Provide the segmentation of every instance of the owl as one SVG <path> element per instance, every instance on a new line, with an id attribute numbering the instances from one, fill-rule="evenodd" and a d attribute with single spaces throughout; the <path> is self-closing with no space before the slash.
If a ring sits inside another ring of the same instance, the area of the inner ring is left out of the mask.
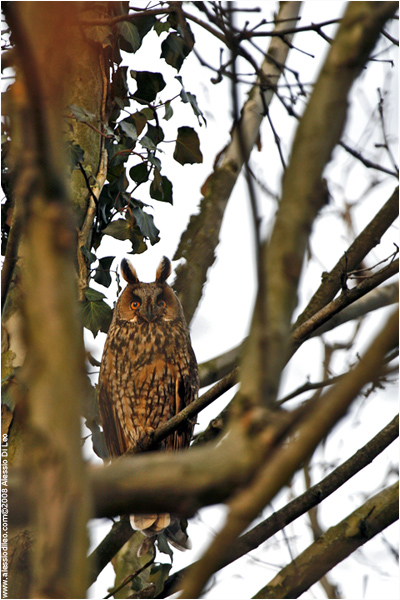
<path id="1" fill-rule="evenodd" d="M 189 332 L 180 302 L 170 286 L 166 282 L 171 272 L 171 262 L 164 256 L 157 269 L 155 282 L 141 283 L 133 266 L 124 258 L 121 263 L 121 271 L 127 285 L 117 301 L 104 348 L 101 364 L 98 388 L 99 409 L 105 440 L 111 459 L 140 449 L 150 434 L 159 426 L 175 415 L 196 398 L 199 385 L 197 363 L 191 344 Z M 176 525 L 168 514 L 156 515 L 145 515 L 130 517 L 133 527 L 141 530 L 150 537 L 169 527 L 176 529 Z M 161 443 L 159 450 L 181 450 L 189 445 L 193 430 L 193 423 L 187 421 Z"/>

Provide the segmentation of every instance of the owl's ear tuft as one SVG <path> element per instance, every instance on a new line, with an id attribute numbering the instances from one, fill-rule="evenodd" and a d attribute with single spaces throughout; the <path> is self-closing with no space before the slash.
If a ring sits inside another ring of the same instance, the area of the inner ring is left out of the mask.
<path id="1" fill-rule="evenodd" d="M 134 284 L 139 282 L 139 280 L 135 269 L 131 263 L 127 260 L 126 259 L 122 259 L 121 264 L 121 270 L 123 278 L 130 284 Z"/>
<path id="2" fill-rule="evenodd" d="M 161 261 L 157 269 L 156 274 L 156 282 L 160 283 L 164 283 L 171 273 L 171 264 L 170 260 L 166 257 L 164 256 Z"/>

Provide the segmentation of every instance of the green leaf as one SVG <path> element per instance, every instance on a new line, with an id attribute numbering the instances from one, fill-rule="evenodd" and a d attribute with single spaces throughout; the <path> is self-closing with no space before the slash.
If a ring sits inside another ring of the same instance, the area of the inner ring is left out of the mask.
<path id="1" fill-rule="evenodd" d="M 149 123 L 148 122 L 146 136 L 147 137 L 151 139 L 155 145 L 157 145 L 162 141 L 164 140 L 164 133 L 161 127 L 157 125 L 158 126 L 154 126 Z"/>
<path id="2" fill-rule="evenodd" d="M 173 115 L 173 111 L 170 100 L 165 103 L 165 111 L 164 118 L 166 121 L 170 120 Z"/>
<path id="3" fill-rule="evenodd" d="M 155 120 L 155 110 L 150 107 L 145 107 L 147 108 L 143 108 L 140 112 L 144 115 L 148 122 L 150 120 Z"/>
<path id="4" fill-rule="evenodd" d="M 130 241 L 132 245 L 132 251 L 128 253 L 130 254 L 140 254 L 146 251 L 147 250 L 147 246 L 142 235 L 137 227 L 135 227 L 132 231 L 131 238 L 130 236 Z"/>
<path id="5" fill-rule="evenodd" d="M 198 119 L 199 124 L 201 127 L 201 122 L 200 118 L 202 119 L 205 125 L 207 125 L 207 123 L 205 118 L 197 103 L 197 99 L 195 95 L 189 92 L 185 93 L 194 113 Z"/>
<path id="6" fill-rule="evenodd" d="M 125 120 L 118 122 L 118 125 L 127 136 L 134 141 L 136 141 L 138 136 L 135 125 Z"/>
<path id="7" fill-rule="evenodd" d="M 140 207 L 137 206 L 132 209 L 132 213 L 135 218 L 137 226 L 144 237 L 149 239 L 151 244 L 153 245 L 159 241 L 158 233 L 160 233 L 158 229 L 154 223 L 153 216 L 143 211 Z"/>
<path id="8" fill-rule="evenodd" d="M 86 288 L 85 293 L 86 301 L 80 303 L 82 312 L 83 326 L 90 330 L 96 338 L 98 331 L 107 332 L 112 319 L 112 311 L 110 307 L 103 299 L 105 296 L 99 292 L 90 288 Z"/>
<path id="9" fill-rule="evenodd" d="M 92 264 L 93 262 L 97 260 L 97 259 L 96 255 L 90 252 L 85 246 L 81 246 L 80 249 L 81 252 L 84 256 L 86 260 L 88 265 Z"/>
<path id="10" fill-rule="evenodd" d="M 137 133 L 138 137 L 141 134 L 148 120 L 145 114 L 141 111 L 135 113 L 129 117 L 134 123 Z"/>
<path id="11" fill-rule="evenodd" d="M 123 37 L 128 44 L 128 48 L 126 44 L 121 44 L 121 48 L 126 51 L 135 53 L 140 47 L 142 42 L 138 29 L 134 24 L 128 21 L 123 21 L 117 24 L 120 35 Z"/>
<path id="12" fill-rule="evenodd" d="M 117 156 L 115 161 L 109 166 L 107 173 L 107 178 L 110 183 L 112 183 L 117 180 L 121 182 L 120 189 L 126 189 L 128 182 L 125 176 L 125 163 L 129 155 L 124 153 L 123 155 Z M 125 185 L 121 184 L 125 183 Z"/>
<path id="13" fill-rule="evenodd" d="M 124 66 L 119 66 L 113 75 L 111 87 L 114 100 L 122 108 L 130 105 L 130 101 L 127 97 L 129 90 L 127 82 L 127 71 L 128 67 Z"/>
<path id="14" fill-rule="evenodd" d="M 156 147 L 154 143 L 148 136 L 143 136 L 145 137 L 141 138 L 140 143 L 142 146 L 144 148 L 151 151 L 156 150 Z"/>
<path id="15" fill-rule="evenodd" d="M 169 22 L 167 21 L 163 22 L 159 21 L 158 20 L 154 26 L 154 29 L 159 37 L 161 34 L 161 33 L 169 31 L 169 30 L 171 26 Z"/>
<path id="16" fill-rule="evenodd" d="M 150 574 L 148 577 L 148 582 L 153 584 L 155 586 L 154 597 L 158 597 L 159 594 L 163 591 L 165 582 L 167 580 L 172 564 L 158 563 L 151 566 Z M 161 536 L 157 536 L 157 542 L 159 549 L 160 547 L 159 540 Z M 172 559 L 171 553 L 173 552 L 170 550 L 171 561 Z M 168 541 L 164 543 L 168 545 Z M 164 536 L 165 538 L 165 534 L 161 534 Z"/>
<path id="17" fill-rule="evenodd" d="M 84 159 L 84 151 L 79 145 L 72 141 L 67 141 L 67 150 L 68 158 L 71 170 L 71 171 L 77 168 L 78 163 L 82 163 Z"/>
<path id="18" fill-rule="evenodd" d="M 156 200 L 166 202 L 173 203 L 172 198 L 172 184 L 166 176 L 161 176 L 161 175 L 158 169 L 154 169 L 154 178 L 150 186 L 150 196 Z"/>
<path id="19" fill-rule="evenodd" d="M 74 116 L 77 121 L 81 122 L 85 122 L 90 121 L 96 118 L 96 115 L 79 106 L 72 104 L 73 105 L 68 105 L 67 107 L 71 112 Z"/>
<path id="20" fill-rule="evenodd" d="M 105 124 L 105 125 L 103 124 L 105 133 L 110 136 L 113 136 L 113 139 L 118 142 L 120 141 L 120 136 L 118 136 L 115 132 L 109 125 Z"/>
<path id="21" fill-rule="evenodd" d="M 135 24 L 139 32 L 140 37 L 141 41 L 153 27 L 156 22 L 156 17 L 153 15 L 146 14 L 145 10 L 144 12 L 140 13 L 136 13 L 135 18 Z"/>
<path id="22" fill-rule="evenodd" d="M 132 180 L 139 184 L 144 182 L 148 180 L 149 174 L 148 170 L 145 162 L 137 164 L 130 169 L 129 174 Z"/>
<path id="23" fill-rule="evenodd" d="M 109 235 L 114 238 L 120 240 L 125 240 L 130 238 L 131 232 L 131 225 L 124 219 L 118 219 L 110 223 L 102 232 L 104 234 Z"/>
<path id="24" fill-rule="evenodd" d="M 164 531 L 161 535 L 157 536 L 157 544 L 159 551 L 170 556 L 172 560 L 173 556 L 173 552 L 171 548 L 168 543 L 167 538 Z M 168 574 L 169 570 L 172 565 L 162 564 L 152 565 L 149 580 L 154 581 L 154 576 L 161 570 L 164 574 Z M 168 568 L 165 573 L 164 568 L 166 567 L 170 567 Z"/>
<path id="25" fill-rule="evenodd" d="M 182 165 L 187 164 L 202 163 L 203 157 L 200 148 L 198 135 L 194 129 L 186 126 L 178 127 L 178 136 L 176 142 L 173 158 Z"/>
<path id="26" fill-rule="evenodd" d="M 190 103 L 191 106 L 194 113 L 197 116 L 200 126 L 201 124 L 200 116 L 206 125 L 207 124 L 204 116 L 197 103 L 197 99 L 195 95 L 191 93 L 186 91 L 183 84 L 182 77 L 177 75 L 175 77 L 180 83 L 182 87 L 180 94 L 181 99 L 183 103 Z"/>
<path id="27" fill-rule="evenodd" d="M 146 104 L 154 101 L 159 91 L 163 90 L 166 84 L 161 73 L 155 72 L 157 73 L 146 71 L 131 71 L 131 75 L 136 79 L 137 85 L 137 90 L 133 96 L 136 101 L 140 103 L 141 102 Z"/>
<path id="28" fill-rule="evenodd" d="M 184 38 L 179 35 L 175 32 L 171 32 L 168 36 L 162 43 L 161 46 L 162 50 L 161 54 L 161 58 L 164 58 L 167 63 L 179 71 L 185 59 L 191 51 Z"/>
<path id="29" fill-rule="evenodd" d="M 91 302 L 95 302 L 103 300 L 106 296 L 101 292 L 89 287 L 88 286 L 85 290 L 85 297 L 87 301 Z"/>
<path id="30" fill-rule="evenodd" d="M 110 269 L 113 262 L 115 258 L 115 256 L 102 257 L 104 258 L 99 259 L 99 266 L 97 267 L 94 279 L 95 282 L 108 288 L 112 281 L 110 273 Z"/>
<path id="31" fill-rule="evenodd" d="M 112 45 L 111 40 L 112 36 L 112 32 L 111 27 L 99 25 L 91 26 L 85 30 L 85 35 L 92 40 L 101 44 L 104 48 Z"/>
<path id="32" fill-rule="evenodd" d="M 161 166 L 162 168 L 161 162 L 158 157 L 154 156 L 153 154 L 149 154 L 148 158 L 148 162 L 149 162 L 156 168 L 160 171 L 161 171 Z"/>

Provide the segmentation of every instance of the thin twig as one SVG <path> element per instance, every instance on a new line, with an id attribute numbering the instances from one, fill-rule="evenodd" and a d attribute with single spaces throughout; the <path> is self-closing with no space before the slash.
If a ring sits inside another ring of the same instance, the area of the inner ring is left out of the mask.
<path id="1" fill-rule="evenodd" d="M 104 600 L 106 600 L 113 596 L 124 587 L 129 583 L 141 573 L 152 564 L 154 563 L 154 557 L 152 557 L 148 562 L 138 569 L 132 574 L 126 577 L 121 584 L 109 592 L 104 598 Z"/>
<path id="2" fill-rule="evenodd" d="M 398 273 L 399 262 L 397 259 L 370 277 L 364 280 L 358 285 L 352 289 L 343 291 L 339 297 L 333 300 L 310 318 L 295 329 L 292 335 L 292 351 L 298 348 L 309 336 L 313 332 L 341 310 L 379 285 L 384 281 Z"/>
<path id="3" fill-rule="evenodd" d="M 78 292 L 79 300 L 83 301 L 85 299 L 84 294 L 87 285 L 88 273 L 88 269 L 85 258 L 81 251 L 81 247 L 88 247 L 89 239 L 97 212 L 98 204 L 98 200 L 107 177 L 108 163 L 108 154 L 105 148 L 105 139 L 101 136 L 100 149 L 100 159 L 98 172 L 95 179 L 95 185 L 91 187 L 83 167 L 79 162 L 80 168 L 90 193 L 87 210 L 84 222 L 78 234 L 77 256 L 78 262 Z M 99 56 L 103 84 L 102 89 L 102 97 L 100 113 L 101 124 L 105 124 L 106 112 L 106 105 L 108 93 L 108 81 L 103 57 Z"/>
<path id="4" fill-rule="evenodd" d="M 393 176 L 398 178 L 398 174 L 397 172 L 380 165 L 366 158 L 359 152 L 348 146 L 345 142 L 341 141 L 339 145 L 368 168 L 376 169 L 382 172 Z"/>

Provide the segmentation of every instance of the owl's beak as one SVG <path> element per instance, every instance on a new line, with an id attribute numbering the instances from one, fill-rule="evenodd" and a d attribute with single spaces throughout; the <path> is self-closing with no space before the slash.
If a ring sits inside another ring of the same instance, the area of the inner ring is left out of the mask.
<path id="1" fill-rule="evenodd" d="M 153 322 L 156 319 L 157 315 L 153 309 L 153 305 L 152 307 L 151 303 L 148 303 L 146 310 L 144 314 L 145 319 L 149 322 Z"/>

